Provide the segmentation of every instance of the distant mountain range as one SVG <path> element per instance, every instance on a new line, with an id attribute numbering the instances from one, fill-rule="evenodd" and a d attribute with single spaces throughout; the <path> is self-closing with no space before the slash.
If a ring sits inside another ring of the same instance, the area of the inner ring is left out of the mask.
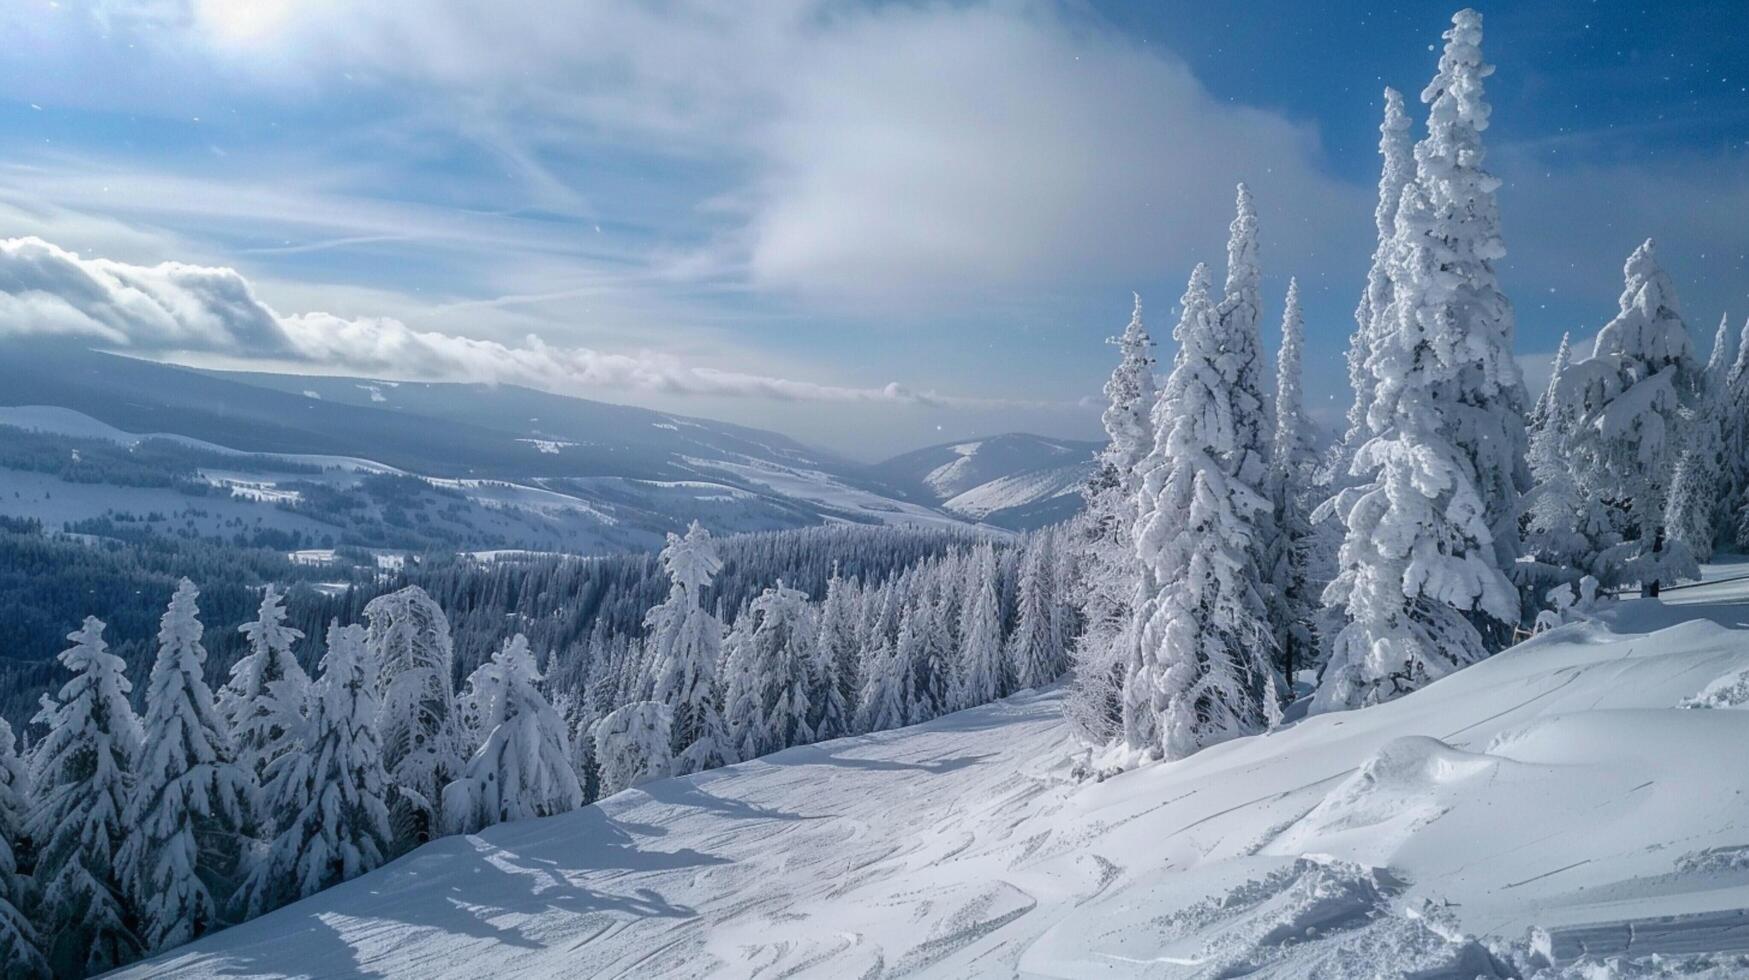
<path id="1" fill-rule="evenodd" d="M 947 512 L 972 520 L 1015 529 L 1031 529 L 1055 523 L 1075 514 L 1081 506 L 1080 491 L 1093 470 L 1093 456 L 1101 447 L 1098 443 L 1047 438 L 1023 433 L 1008 434 L 933 446 L 896 456 L 872 468 L 876 476 L 935 504 Z"/>
<path id="2" fill-rule="evenodd" d="M 677 414 L 561 396 L 510 385 L 423 383 L 191 369 L 58 344 L 13 341 L 0 345 L 0 424 L 75 437 L 121 440 L 159 434 L 239 453 L 266 454 L 324 467 L 323 481 L 342 493 L 383 470 L 427 478 L 449 498 L 428 501 L 418 529 L 447 527 L 435 517 L 461 522 L 468 544 L 591 552 L 649 547 L 694 518 L 722 533 L 844 522 L 947 526 L 976 521 L 1018 530 L 1042 526 L 1072 514 L 1095 445 L 1016 434 L 916 451 L 868 467 L 771 432 Z M 157 511 L 177 505 L 160 490 L 124 486 L 57 496 L 12 469 L 0 474 L 11 508 L 55 525 L 85 516 L 82 510 Z M 279 504 L 278 512 L 307 510 L 313 496 L 334 502 L 328 491 L 314 492 L 308 472 L 276 475 L 255 464 L 240 487 L 237 473 L 206 473 L 216 486 L 229 488 L 242 512 L 210 517 L 214 524 L 260 521 L 261 503 Z"/>

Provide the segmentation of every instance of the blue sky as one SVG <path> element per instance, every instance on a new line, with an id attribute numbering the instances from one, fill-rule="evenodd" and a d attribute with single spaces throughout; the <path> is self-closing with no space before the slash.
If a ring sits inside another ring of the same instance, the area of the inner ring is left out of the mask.
<path id="1" fill-rule="evenodd" d="M 1328 417 L 1345 405 L 1339 359 L 1369 255 L 1380 89 L 1393 84 L 1413 100 L 1432 72 L 1451 4 L 976 3 L 672 2 L 594 5 L 546 0 L 433 0 L 413 5 L 331 0 L 17 0 L 0 17 L 0 238 L 35 235 L 57 246 L 59 305 L 10 297 L 38 329 L 104 319 L 109 344 L 196 362 L 412 376 L 495 378 L 769 427 L 866 459 L 949 438 L 1016 429 L 1090 438 L 1098 433 L 1096 397 L 1135 289 L 1159 338 L 1194 261 L 1220 262 L 1235 180 L 1251 183 L 1261 210 L 1266 285 L 1274 312 L 1289 274 L 1300 277 L 1308 306 L 1308 395 Z M 1563 329 L 1587 337 L 1612 315 L 1627 252 L 1653 235 L 1703 348 L 1720 314 L 1749 315 L 1749 5 L 1598 3 L 1486 5 L 1491 168 L 1503 177 L 1504 283 L 1519 312 L 1519 349 L 1530 360 L 1553 349 Z M 268 349 L 235 339 L 239 305 L 285 320 L 296 343 Z M 94 315 L 77 297 L 113 288 L 127 295 Z"/>

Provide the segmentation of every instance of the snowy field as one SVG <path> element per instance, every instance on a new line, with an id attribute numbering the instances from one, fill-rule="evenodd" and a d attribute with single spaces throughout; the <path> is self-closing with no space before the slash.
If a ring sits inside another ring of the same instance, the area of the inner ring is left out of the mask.
<path id="1" fill-rule="evenodd" d="M 832 976 L 1289 977 L 1530 975 L 1534 956 L 1572 977 L 1666 974 L 1568 971 L 1584 958 L 1700 956 L 1680 976 L 1749 976 L 1749 766 L 1749 711 L 1680 707 L 1710 687 L 1715 704 L 1749 696 L 1749 686 L 1727 682 L 1749 666 L 1749 583 L 1709 586 L 1709 603 L 1621 602 L 1604 620 L 1571 624 L 1384 707 L 1321 716 L 1097 783 L 1068 778 L 1075 746 L 1058 716 L 1059 691 L 1028 694 L 918 727 L 800 748 L 725 770 L 649 784 L 571 814 L 438 841 L 368 876 L 128 970 L 123 977 L 353 976 L 474 977 Z M 1749 565 L 1710 567 L 1715 580 L 1749 573 Z"/>

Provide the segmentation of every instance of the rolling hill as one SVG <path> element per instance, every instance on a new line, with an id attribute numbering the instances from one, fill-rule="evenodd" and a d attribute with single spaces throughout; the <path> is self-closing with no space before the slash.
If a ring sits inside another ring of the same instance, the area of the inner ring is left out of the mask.
<path id="1" fill-rule="evenodd" d="M 1073 515 L 1081 506 L 1080 491 L 1094 467 L 1093 456 L 1101 447 L 1097 443 L 1047 438 L 1023 433 L 1008 434 L 928 447 L 894 457 L 874 466 L 874 473 L 886 481 L 953 514 L 994 525 L 1024 530 L 1045 526 Z"/>

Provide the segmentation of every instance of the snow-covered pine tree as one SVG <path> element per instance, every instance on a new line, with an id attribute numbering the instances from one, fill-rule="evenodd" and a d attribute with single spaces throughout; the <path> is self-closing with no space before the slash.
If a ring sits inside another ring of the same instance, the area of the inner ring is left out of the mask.
<path id="1" fill-rule="evenodd" d="M 1228 354 L 1244 342 L 1227 334 L 1245 328 L 1235 320 L 1217 317 L 1210 299 L 1208 269 L 1198 264 L 1181 302 L 1183 314 L 1174 334 L 1181 347 L 1152 416 L 1155 432 L 1154 449 L 1142 466 L 1144 476 L 1135 540 L 1144 575 L 1135 611 L 1134 642 L 1124 686 L 1124 741 L 1133 749 L 1155 757 L 1182 758 L 1209 744 L 1262 729 L 1273 643 L 1255 564 L 1256 515 L 1268 508 L 1250 446 L 1235 422 L 1253 408 L 1240 382 L 1245 365 Z"/>
<path id="2" fill-rule="evenodd" d="M 959 631 L 962 638 L 960 658 L 959 685 L 954 700 L 957 710 L 991 702 L 1008 693 L 1011 686 L 1001 631 L 1000 610 L 996 587 L 997 565 L 993 546 L 984 542 L 975 548 L 967 565 L 967 580 L 963 589 Z"/>
<path id="3" fill-rule="evenodd" d="M 836 564 L 821 606 L 815 647 L 815 674 L 818 686 L 810 722 L 817 738 L 824 740 L 851 734 L 854 729 L 854 707 L 859 687 L 857 672 L 860 658 L 856 643 L 857 610 L 856 583 L 842 578 Z"/>
<path id="4" fill-rule="evenodd" d="M 1274 436 L 1271 408 L 1266 390 L 1266 367 L 1260 335 L 1261 301 L 1261 274 L 1258 262 L 1258 219 L 1251 193 L 1245 183 L 1239 183 L 1236 194 L 1236 217 L 1231 224 L 1227 250 L 1227 273 L 1224 294 L 1217 307 L 1220 340 L 1232 391 L 1229 398 L 1232 432 L 1231 467 L 1235 477 L 1254 490 L 1267 489 Z M 1267 556 L 1279 532 L 1273 511 L 1266 509 L 1251 515 L 1250 562 L 1256 570 L 1267 570 Z"/>
<path id="5" fill-rule="evenodd" d="M 1366 417 L 1375 395 L 1375 381 L 1368 367 L 1373 336 L 1382 329 L 1379 322 L 1390 305 L 1392 290 L 1389 267 L 1396 227 L 1396 215 L 1405 185 L 1414 178 L 1415 168 L 1410 122 L 1401 93 L 1388 86 L 1384 91 L 1384 116 L 1379 128 L 1381 168 L 1375 212 L 1376 244 L 1363 293 L 1355 312 L 1356 331 L 1351 335 L 1347 356 L 1348 377 L 1355 397 L 1347 413 L 1347 426 L 1342 440 L 1338 443 L 1329 481 L 1336 490 L 1353 484 L 1350 467 L 1357 449 L 1371 436 Z"/>
<path id="6" fill-rule="evenodd" d="M 929 566 L 925 588 L 916 596 L 915 623 L 915 652 L 910 721 L 915 724 L 935 718 L 952 710 L 952 690 L 956 683 L 954 654 L 948 620 L 951 610 L 957 620 L 957 609 L 951 609 L 951 596 L 944 596 L 942 576 L 949 568 L 937 562 Z"/>
<path id="7" fill-rule="evenodd" d="M 1507 626 L 1518 622 L 1518 596 L 1500 568 L 1472 458 L 1455 434 L 1451 413 L 1472 414 L 1476 407 L 1459 402 L 1474 362 L 1459 357 L 1464 334 L 1446 316 L 1422 316 L 1428 306 L 1438 311 L 1438 297 L 1423 301 L 1437 281 L 1424 245 L 1405 248 L 1395 268 L 1394 329 L 1375 338 L 1373 375 L 1378 381 L 1378 398 L 1368 416 L 1374 435 L 1357 454 L 1356 469 L 1372 475 L 1371 482 L 1339 493 L 1336 503 L 1347 531 L 1339 559 L 1339 574 L 1324 593 L 1324 603 L 1344 609 L 1346 624 L 1336 637 L 1312 709 L 1335 710 L 1377 703 L 1403 694 L 1488 655 L 1488 646 L 1471 619 L 1478 611 Z M 1406 240 L 1433 241 L 1412 231 L 1428 224 L 1432 214 L 1418 184 L 1407 187 L 1399 219 Z"/>
<path id="8" fill-rule="evenodd" d="M 1278 532 L 1267 557 L 1268 588 L 1264 592 L 1277 631 L 1276 639 L 1283 675 L 1290 684 L 1296 670 L 1310 666 L 1314 658 L 1312 625 L 1317 606 L 1309 584 L 1307 566 L 1309 549 L 1313 546 L 1313 533 L 1305 502 L 1312 489 L 1317 463 L 1308 424 L 1304 418 L 1301 379 L 1303 320 L 1297 280 L 1290 280 L 1284 307 L 1281 348 L 1277 360 L 1276 416 L 1269 486 Z"/>
<path id="9" fill-rule="evenodd" d="M 859 695 L 857 730 L 865 733 L 889 730 L 902 727 L 908 723 L 911 674 L 907 664 L 898 655 L 899 639 L 880 635 L 874 648 L 868 652 L 865 664 L 863 688 Z"/>
<path id="10" fill-rule="evenodd" d="M 1724 524 L 1721 500 L 1727 486 L 1723 439 L 1723 422 L 1726 396 L 1725 383 L 1729 369 L 1731 340 L 1727 318 L 1722 316 L 1716 331 L 1711 353 L 1702 376 L 1701 388 L 1687 423 L 1688 436 L 1672 480 L 1666 522 L 1671 537 L 1685 546 L 1697 562 L 1710 561 L 1720 529 Z"/>
<path id="11" fill-rule="evenodd" d="M 1699 576 L 1687 547 L 1670 537 L 1665 522 L 1671 481 L 1685 436 L 1686 419 L 1704 388 L 1702 371 L 1677 308 L 1673 285 L 1657 262 L 1654 243 L 1648 240 L 1635 250 L 1626 263 L 1618 314 L 1599 332 L 1592 358 L 1568 365 L 1560 398 L 1578 417 L 1567 449 L 1578 485 L 1597 495 L 1609 520 L 1609 536 L 1591 571 L 1606 588 L 1638 581 L 1654 595 L 1659 583 Z"/>
<path id="12" fill-rule="evenodd" d="M 1609 519 L 1595 494 L 1582 487 L 1575 475 L 1569 450 L 1579 409 L 1564 398 L 1571 355 L 1569 338 L 1564 334 L 1554 360 L 1549 384 L 1539 400 L 1541 407 L 1530 437 L 1529 463 L 1533 476 L 1533 489 L 1525 497 L 1525 546 L 1534 563 L 1527 572 L 1532 596 L 1562 584 L 1574 585 L 1595 567 L 1597 555 L 1610 537 Z"/>
<path id="13" fill-rule="evenodd" d="M 127 698 L 131 689 L 122 659 L 108 652 L 102 621 L 88 615 L 80 629 L 67 636 L 72 646 L 57 658 L 74 675 L 53 698 L 45 697 L 33 723 L 47 730 L 32 754 L 32 781 L 36 794 L 27 827 L 36 850 L 35 882 L 39 889 L 38 923 L 46 956 L 56 976 L 78 976 L 103 972 L 135 960 L 142 950 L 130 924 L 132 916 L 115 862 L 128 828 L 125 817 L 142 736 Z"/>
<path id="14" fill-rule="evenodd" d="M 49 976 L 49 966 L 40 949 L 38 935 L 28 916 L 32 909 L 30 882 L 21 866 L 28 803 L 31 795 L 29 774 L 17 751 L 15 739 L 11 726 L 0 718 L 0 976 L 23 979 Z"/>
<path id="15" fill-rule="evenodd" d="M 814 740 L 808 725 L 809 706 L 807 696 L 811 686 L 813 623 L 805 594 L 785 586 L 781 580 L 754 599 L 746 614 L 736 621 L 736 630 L 742 634 L 729 661 L 725 703 L 725 724 L 742 759 L 750 759 Z"/>
<path id="16" fill-rule="evenodd" d="M 1744 505 L 1749 501 L 1749 319 L 1746 319 L 1739 335 L 1735 358 L 1726 377 L 1722 424 L 1723 454 L 1726 464 L 1721 516 L 1720 541 L 1730 541 L 1738 550 L 1749 550 L 1749 511 Z"/>
<path id="17" fill-rule="evenodd" d="M 1121 359 L 1103 388 L 1109 402 L 1101 417 L 1108 439 L 1083 494 L 1086 505 L 1070 526 L 1080 561 L 1072 595 L 1081 615 L 1081 630 L 1070 642 L 1072 679 L 1065 702 L 1065 713 L 1077 735 L 1090 744 L 1103 745 L 1115 739 L 1121 727 L 1125 632 L 1130 624 L 1131 606 L 1140 572 L 1132 537 L 1140 482 L 1139 465 L 1152 448 L 1153 432 L 1148 419 L 1156 398 L 1152 341 L 1143 325 L 1141 301 L 1137 294 L 1131 321 L 1121 336 L 1108 342 L 1118 345 Z"/>
<path id="18" fill-rule="evenodd" d="M 518 633 L 502 646 L 490 662 L 497 679 L 488 688 L 493 692 L 481 715 L 482 743 L 457 778 L 445 788 L 442 808 L 446 833 L 473 833 L 497 823 L 555 815 L 582 806 L 582 790 L 572 765 L 570 738 L 563 720 L 537 689 L 538 672 L 525 635 Z"/>
<path id="19" fill-rule="evenodd" d="M 1525 417 L 1528 400 L 1514 353 L 1515 320 L 1511 304 L 1500 290 L 1493 264 L 1507 254 L 1500 233 L 1496 193 L 1501 181 L 1483 168 L 1484 152 L 1481 134 L 1489 125 L 1490 107 L 1485 100 L 1483 82 L 1495 69 L 1481 59 L 1482 15 L 1471 8 L 1454 14 L 1437 74 L 1420 96 L 1428 108 L 1427 135 L 1415 145 L 1416 182 L 1425 196 L 1427 215 L 1398 223 L 1399 237 L 1406 231 L 1403 273 L 1411 282 L 1392 277 L 1397 330 L 1405 312 L 1443 326 L 1432 335 L 1435 350 L 1472 363 L 1472 370 L 1457 373 L 1443 412 L 1451 440 L 1468 459 L 1492 537 L 1496 567 L 1509 575 L 1520 554 L 1520 497 L 1529 487 Z M 1510 638 L 1512 623 L 1503 628 L 1487 627 L 1503 641 Z M 1394 296 L 1407 289 L 1409 296 L 1399 303 Z"/>
<path id="20" fill-rule="evenodd" d="M 1467 8 L 1454 16 L 1437 74 L 1421 96 L 1429 108 L 1428 135 L 1416 146 L 1417 178 L 1404 186 L 1388 269 L 1392 294 L 1367 362 L 1376 393 L 1366 415 L 1370 439 L 1357 452 L 1354 471 L 1371 481 L 1340 493 L 1334 504 L 1346 527 L 1336 578 L 1325 591 L 1324 604 L 1342 609 L 1346 621 L 1336 638 L 1313 705 L 1315 711 L 1352 707 L 1393 698 L 1487 655 L 1493 642 L 1504 642 L 1519 619 L 1519 598 L 1507 576 L 1519 553 L 1519 497 L 1526 487 L 1524 391 L 1512 350 L 1512 308 L 1498 288 L 1492 263 L 1505 254 L 1498 232 L 1497 179 L 1482 169 L 1481 133 L 1489 121 L 1481 82 L 1493 69 L 1480 60 L 1481 15 Z"/>
<path id="21" fill-rule="evenodd" d="M 158 654 L 149 677 L 140 754 L 127 813 L 129 832 L 118 859 L 121 877 L 130 890 L 140 917 L 140 938 L 148 952 L 180 945 L 225 924 L 224 910 L 241 878 L 247 825 L 259 790 L 251 774 L 239 764 L 204 676 L 205 654 L 195 585 L 183 577 L 160 622 Z"/>
<path id="22" fill-rule="evenodd" d="M 722 650 L 722 625 L 702 604 L 703 594 L 723 566 L 709 533 L 695 520 L 684 537 L 670 534 L 660 557 L 671 583 L 667 600 L 651 609 L 644 622 L 654 656 L 653 699 L 670 705 L 672 715 L 674 774 L 688 774 L 738 761 L 727 735 L 720 712 L 717 667 Z"/>
<path id="23" fill-rule="evenodd" d="M 238 764 L 246 768 L 258 785 L 264 785 L 269 764 L 295 744 L 294 730 L 300 725 L 309 679 L 291 650 L 303 633 L 285 624 L 284 597 L 275 584 L 266 585 L 256 618 L 238 628 L 249 642 L 249 651 L 233 665 L 228 683 L 218 693 L 218 707 L 234 745 Z M 270 831 L 273 814 L 259 810 L 252 815 L 251 825 L 263 831 Z"/>
<path id="24" fill-rule="evenodd" d="M 397 850 L 409 849 L 429 838 L 441 821 L 438 811 L 440 789 L 459 772 L 464 758 L 456 730 L 452 684 L 453 652 L 449 624 L 440 607 L 416 585 L 373 599 L 364 609 L 369 624 L 366 642 L 377 677 L 377 693 L 380 701 L 378 727 L 385 769 L 389 776 L 391 824 Z"/>
<path id="25" fill-rule="evenodd" d="M 671 712 L 667 704 L 651 701 L 641 701 L 622 706 L 604 716 L 594 727 L 595 753 L 599 765 L 600 795 L 604 798 L 647 781 L 670 776 Z"/>
<path id="26" fill-rule="evenodd" d="M 272 801 L 278 829 L 265 854 L 252 868 L 240 902 L 249 918 L 370 871 L 382 863 L 391 847 L 386 774 L 382 766 L 374 672 L 369 667 L 364 628 L 335 623 L 328 628 L 320 676 L 308 689 L 308 715 L 298 730 L 297 750 L 282 754 L 269 763 L 266 797 Z"/>
<path id="27" fill-rule="evenodd" d="M 1019 589 L 1017 594 L 1018 610 L 1014 629 L 1009 639 L 1008 657 L 1015 687 L 1019 689 L 1040 688 L 1056 681 L 1066 668 L 1064 652 L 1052 624 L 1051 573 L 1054 561 L 1050 551 L 1051 537 L 1046 531 L 1038 531 L 1029 537 L 1021 567 Z"/>

